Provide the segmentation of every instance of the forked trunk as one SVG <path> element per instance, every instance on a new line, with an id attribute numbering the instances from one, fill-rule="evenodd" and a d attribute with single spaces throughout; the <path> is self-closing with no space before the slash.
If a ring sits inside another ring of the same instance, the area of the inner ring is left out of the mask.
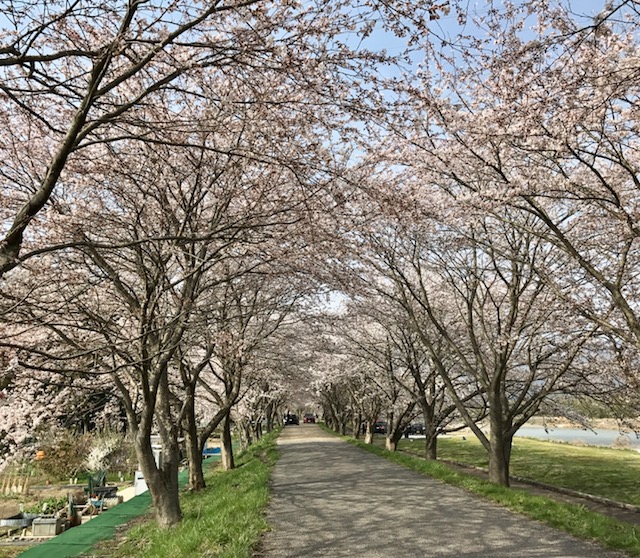
<path id="1" fill-rule="evenodd" d="M 427 430 L 425 428 L 425 433 L 426 437 L 425 442 L 425 455 L 426 459 L 431 460 L 437 460 L 437 434 L 435 429 L 431 429 Z"/>
<path id="2" fill-rule="evenodd" d="M 175 455 L 175 448 L 163 448 L 162 459 L 162 464 L 160 468 L 156 465 L 149 437 L 137 435 L 135 443 L 135 447 L 140 466 L 151 495 L 157 521 L 159 526 L 164 529 L 168 528 L 177 524 L 181 521 L 182 516 L 179 499 L 178 478 L 178 466 L 179 454 Z"/>

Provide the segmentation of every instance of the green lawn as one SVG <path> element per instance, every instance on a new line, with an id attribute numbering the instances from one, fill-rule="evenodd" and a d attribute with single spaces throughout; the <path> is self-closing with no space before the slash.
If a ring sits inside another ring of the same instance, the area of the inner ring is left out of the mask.
<path id="1" fill-rule="evenodd" d="M 511 471 L 512 475 L 595 495 L 640 506 L 640 453 L 635 451 L 587 446 L 578 446 L 516 437 L 512 452 Z M 440 459 L 455 461 L 484 468 L 488 468 L 488 459 L 486 451 L 474 436 L 467 436 L 466 442 L 459 436 L 448 438 L 441 438 L 438 442 L 438 454 Z M 408 440 L 403 439 L 398 449 L 422 456 L 424 452 L 424 445 L 418 440 Z"/>

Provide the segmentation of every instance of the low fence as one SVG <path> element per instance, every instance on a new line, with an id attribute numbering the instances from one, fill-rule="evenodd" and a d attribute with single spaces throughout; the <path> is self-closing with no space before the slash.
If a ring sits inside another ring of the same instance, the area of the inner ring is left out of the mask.
<path id="1" fill-rule="evenodd" d="M 32 476 L 31 472 L 22 468 L 9 468 L 1 473 L 0 474 L 0 494 L 4 495 L 19 494 L 28 494 Z"/>

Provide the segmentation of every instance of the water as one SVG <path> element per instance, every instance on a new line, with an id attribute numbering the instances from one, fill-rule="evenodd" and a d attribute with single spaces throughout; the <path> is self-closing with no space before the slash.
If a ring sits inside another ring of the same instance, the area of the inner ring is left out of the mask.
<path id="1" fill-rule="evenodd" d="M 527 437 L 550 441 L 573 442 L 579 442 L 591 445 L 612 447 L 615 441 L 622 436 L 627 438 L 631 447 L 640 451 L 640 441 L 634 432 L 622 434 L 617 430 L 595 429 L 594 431 L 575 428 L 562 428 L 550 429 L 547 433 L 543 427 L 529 426 L 524 426 L 518 430 L 515 436 Z"/>

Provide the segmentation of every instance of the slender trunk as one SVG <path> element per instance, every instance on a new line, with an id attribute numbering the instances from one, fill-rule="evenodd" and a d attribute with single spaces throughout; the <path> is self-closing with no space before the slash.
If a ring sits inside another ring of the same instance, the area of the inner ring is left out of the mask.
<path id="1" fill-rule="evenodd" d="M 340 433 L 341 424 L 337 413 L 335 413 L 332 408 L 331 413 L 331 427 L 334 432 L 339 433 Z"/>
<path id="2" fill-rule="evenodd" d="M 431 460 L 437 460 L 437 435 L 435 431 L 427 433 L 426 429 L 424 434 L 427 434 L 425 444 L 425 455 L 426 459 Z"/>
<path id="3" fill-rule="evenodd" d="M 373 444 L 374 422 L 373 420 L 367 420 L 365 426 L 365 436 L 364 443 L 367 444 Z"/>
<path id="4" fill-rule="evenodd" d="M 250 422 L 244 422 L 242 426 L 243 434 L 243 442 L 242 447 L 245 449 L 249 447 L 253 442 L 253 437 L 252 430 Z"/>
<path id="5" fill-rule="evenodd" d="M 496 396 L 491 398 L 489 402 L 490 406 L 490 439 L 489 462 L 489 480 L 494 483 L 504 486 L 509 486 L 509 471 L 512 441 L 512 436 L 504 433 L 509 431 L 510 425 L 505 424 L 500 398 Z"/>
<path id="6" fill-rule="evenodd" d="M 429 405 L 425 397 L 420 403 L 422 408 L 425 433 L 425 457 L 429 460 L 437 460 L 437 428 L 435 422 L 433 405 Z"/>
<path id="7" fill-rule="evenodd" d="M 280 416 L 279 408 L 274 405 L 269 416 L 268 417 L 268 432 L 270 432 L 275 428 L 279 426 L 278 420 L 279 414 Z"/>
<path id="8" fill-rule="evenodd" d="M 393 451 L 394 453 L 397 449 L 397 441 L 393 441 L 395 440 L 390 436 L 385 437 L 385 448 L 389 451 Z"/>
<path id="9" fill-rule="evenodd" d="M 347 420 L 345 419 L 341 419 L 340 424 L 340 431 L 339 431 L 341 435 L 346 436 L 347 432 Z"/>
<path id="10" fill-rule="evenodd" d="M 266 432 L 269 433 L 272 431 L 274 422 L 273 417 L 274 419 L 274 404 L 271 402 L 266 405 L 265 411 L 265 421 L 266 419 L 265 428 Z"/>
<path id="11" fill-rule="evenodd" d="M 323 415 L 325 418 L 325 425 L 335 432 L 338 432 L 338 423 L 332 405 L 329 405 L 329 407 L 324 409 Z"/>
<path id="12" fill-rule="evenodd" d="M 361 433 L 362 415 L 363 414 L 359 413 L 353 417 L 352 423 L 352 427 L 353 435 L 355 439 L 359 439 Z"/>
<path id="13" fill-rule="evenodd" d="M 203 462 L 202 451 L 199 444 L 197 435 L 193 436 L 187 432 L 186 436 L 187 448 L 187 455 L 189 471 L 189 490 L 194 491 L 198 491 L 203 489 L 207 486 L 204 479 L 203 466 Z"/>
<path id="14" fill-rule="evenodd" d="M 221 441 L 222 445 L 221 454 L 222 464 L 223 470 L 230 470 L 235 468 L 234 458 L 232 445 L 231 428 L 231 420 L 230 413 L 228 413 L 223 420 L 223 425 Z"/>
<path id="15" fill-rule="evenodd" d="M 191 401 L 185 415 L 184 425 L 189 477 L 189 490 L 194 491 L 199 491 L 206 487 L 203 470 L 202 450 L 198 438 L 194 404 Z"/>

